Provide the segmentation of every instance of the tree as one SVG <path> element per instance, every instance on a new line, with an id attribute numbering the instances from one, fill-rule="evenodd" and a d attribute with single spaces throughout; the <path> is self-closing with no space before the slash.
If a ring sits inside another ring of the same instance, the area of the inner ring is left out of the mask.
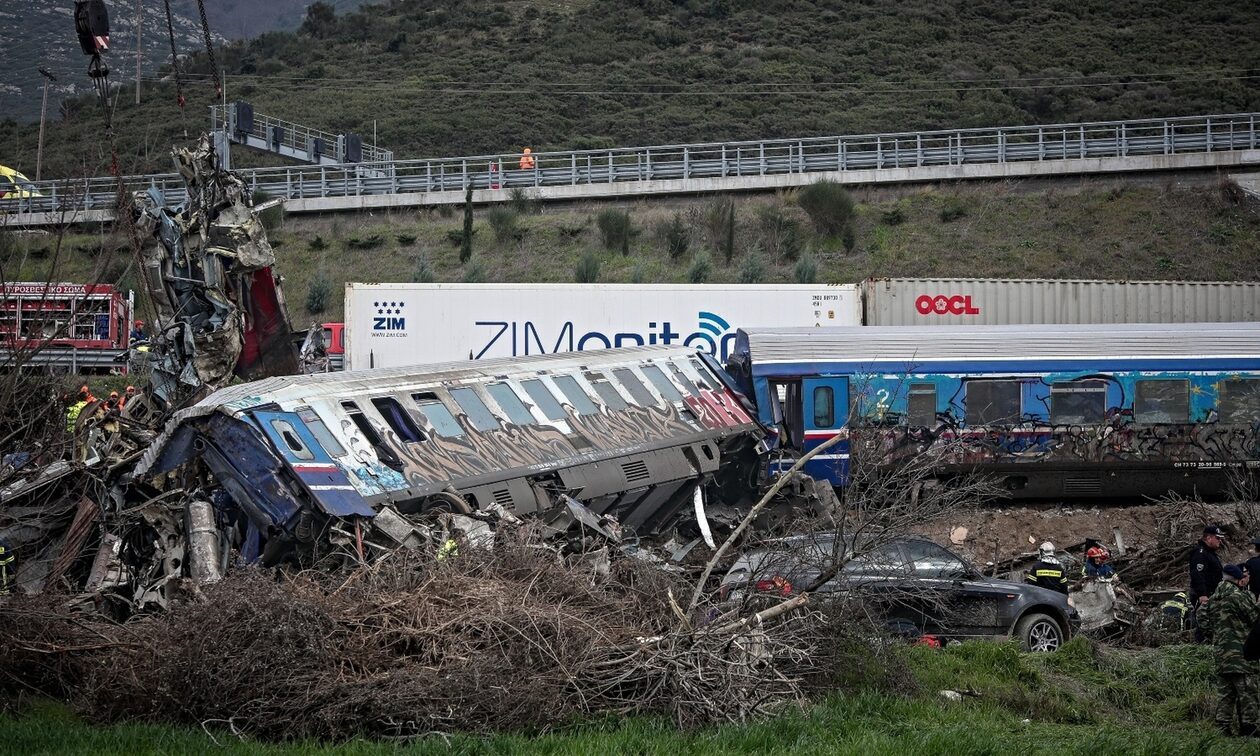
<path id="1" fill-rule="evenodd" d="M 461 263 L 467 263 L 471 258 L 473 253 L 472 246 L 472 237 L 474 232 L 473 223 L 473 190 L 470 184 L 467 190 L 464 204 L 463 227 L 463 231 L 459 258 Z"/>

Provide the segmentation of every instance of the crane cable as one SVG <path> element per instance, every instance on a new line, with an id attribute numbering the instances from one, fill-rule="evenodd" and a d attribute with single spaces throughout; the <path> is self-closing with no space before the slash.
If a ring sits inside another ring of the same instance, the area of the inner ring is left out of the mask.
<path id="1" fill-rule="evenodd" d="M 176 100 L 180 110 L 181 125 L 186 139 L 187 131 L 185 117 L 185 109 L 186 100 L 182 93 L 182 84 L 173 29 L 173 25 L 170 0 L 164 0 L 169 41 L 171 52 L 171 58 L 177 96 Z"/>
<path id="2" fill-rule="evenodd" d="M 208 58 L 211 68 L 216 94 L 216 98 L 222 96 L 222 82 L 219 75 L 217 63 L 213 49 L 213 45 L 207 16 L 204 4 L 204 0 L 197 0 L 197 3 L 203 32 L 203 36 Z"/>

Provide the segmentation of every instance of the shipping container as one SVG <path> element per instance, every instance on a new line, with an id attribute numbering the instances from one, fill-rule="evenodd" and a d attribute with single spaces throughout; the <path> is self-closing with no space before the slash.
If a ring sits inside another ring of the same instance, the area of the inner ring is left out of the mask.
<path id="1" fill-rule="evenodd" d="M 861 325 L 861 306 L 859 285 L 523 284 L 379 284 L 347 283 L 345 295 L 345 342 L 347 370 L 597 349 L 619 346 L 680 345 L 702 349 L 725 361 L 739 327 Z"/>
<path id="2" fill-rule="evenodd" d="M 864 325 L 963 325 L 1218 322 L 1260 322 L 1260 282 L 1140 281 L 929 278 L 919 279 L 873 278 L 863 282 Z"/>

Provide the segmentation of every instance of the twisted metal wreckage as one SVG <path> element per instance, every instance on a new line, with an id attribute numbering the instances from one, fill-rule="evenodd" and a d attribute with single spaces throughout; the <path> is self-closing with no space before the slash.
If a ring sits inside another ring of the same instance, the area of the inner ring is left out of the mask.
<path id="1" fill-rule="evenodd" d="M 562 543 L 574 533 L 667 566 L 747 510 L 765 487 L 765 433 L 716 363 L 686 349 L 657 347 L 363 372 L 301 375 L 272 251 L 238 176 L 215 169 L 211 144 L 204 138 L 194 150 L 175 149 L 174 159 L 188 186 L 188 201 L 172 208 L 155 188 L 137 197 L 137 228 L 158 241 L 143 252 L 144 272 L 159 325 L 148 359 L 152 385 L 117 414 L 89 406 L 78 421 L 75 459 L 9 470 L 0 479 L 0 533 L 20 554 L 16 583 L 25 593 L 66 589 L 114 615 L 165 607 L 191 584 L 215 582 L 236 564 L 331 566 L 372 560 L 401 547 L 435 554 L 464 542 L 489 543 L 495 523 L 533 518 Z M 831 488 L 801 476 L 777 495 L 778 514 L 835 503 Z"/>

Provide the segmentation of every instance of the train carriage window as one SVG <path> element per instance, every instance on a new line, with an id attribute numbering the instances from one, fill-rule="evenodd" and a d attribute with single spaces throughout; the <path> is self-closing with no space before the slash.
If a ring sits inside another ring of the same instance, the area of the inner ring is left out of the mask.
<path id="1" fill-rule="evenodd" d="M 611 411 L 617 411 L 624 410 L 627 406 L 626 402 L 608 380 L 596 373 L 591 373 L 586 375 L 596 393 L 603 401 L 606 407 Z"/>
<path id="2" fill-rule="evenodd" d="M 670 370 L 676 379 L 685 389 L 689 393 L 694 396 L 699 396 L 700 392 L 696 386 L 676 364 L 668 363 Z"/>
<path id="3" fill-rule="evenodd" d="M 613 374 L 616 379 L 631 395 L 636 404 L 643 407 L 650 407 L 656 405 L 657 401 L 631 370 L 624 368 L 614 370 Z"/>
<path id="4" fill-rule="evenodd" d="M 310 407 L 300 407 L 297 411 L 298 416 L 308 428 L 323 449 L 332 456 L 343 456 L 346 452 L 344 448 L 331 433 L 326 425 Z"/>
<path id="5" fill-rule="evenodd" d="M 661 394 L 665 400 L 672 403 L 681 401 L 681 394 L 677 388 L 657 365 L 646 365 L 641 368 L 645 376 Z"/>
<path id="6" fill-rule="evenodd" d="M 907 419 L 908 424 L 915 427 L 935 427 L 937 405 L 936 386 L 932 384 L 911 384 L 909 391 Z"/>
<path id="7" fill-rule="evenodd" d="M 296 431 L 289 422 L 274 418 L 271 422 L 272 428 L 282 437 L 286 445 L 295 458 L 303 460 L 311 460 L 314 456 L 312 451 L 303 444 Z"/>
<path id="8" fill-rule="evenodd" d="M 453 438 L 465 435 L 464 431 L 448 408 L 432 393 L 421 393 L 411 395 L 420 412 L 433 427 L 437 434 L 444 437 Z"/>
<path id="9" fill-rule="evenodd" d="M 1187 380 L 1138 380 L 1136 384 L 1134 404 L 1134 422 L 1149 424 L 1176 423 L 1186 423 L 1189 419 L 1189 386 Z"/>
<path id="10" fill-rule="evenodd" d="M 834 404 L 834 389 L 829 386 L 819 386 L 814 388 L 813 395 L 813 423 L 815 428 L 830 428 L 834 426 L 835 419 Z"/>
<path id="11" fill-rule="evenodd" d="M 580 415 L 589 415 L 598 413 L 598 408 L 588 395 L 579 385 L 574 377 L 566 375 L 553 377 L 555 383 L 562 393 L 569 401 L 574 410 Z"/>
<path id="12" fill-rule="evenodd" d="M 720 387 L 717 380 L 711 374 L 709 370 L 697 359 L 692 359 L 688 361 L 695 370 L 699 378 L 698 383 L 711 390 L 718 390 Z"/>
<path id="13" fill-rule="evenodd" d="M 1218 408 L 1220 422 L 1247 424 L 1260 422 L 1260 379 L 1232 379 L 1221 382 L 1219 395 Z"/>
<path id="14" fill-rule="evenodd" d="M 484 402 L 477 395 L 472 388 L 452 388 L 450 392 L 452 397 L 464 411 L 475 429 L 481 431 L 496 430 L 500 428 L 499 422 Z"/>
<path id="15" fill-rule="evenodd" d="M 380 435 L 355 402 L 351 401 L 345 401 L 340 404 L 345 412 L 373 448 L 379 460 L 384 464 L 399 471 L 403 468 L 403 463 L 384 442 Z"/>
<path id="16" fill-rule="evenodd" d="M 504 383 L 495 383 L 487 386 L 487 391 L 505 413 L 510 421 L 518 425 L 529 425 L 534 423 L 534 417 L 509 385 Z"/>
<path id="17" fill-rule="evenodd" d="M 425 437 L 423 433 L 396 399 L 389 397 L 378 397 L 370 400 L 385 421 L 401 440 L 411 443 L 418 443 L 424 441 Z"/>
<path id="18" fill-rule="evenodd" d="M 1081 425 L 1101 423 L 1105 419 L 1106 409 L 1106 382 L 1099 380 L 1084 380 L 1079 381 L 1054 383 L 1051 387 L 1050 424 L 1055 425 Z"/>
<path id="19" fill-rule="evenodd" d="M 968 426 L 1012 424 L 1018 422 L 1021 410 L 1020 395 L 1020 382 L 1012 380 L 971 380 L 966 382 L 965 411 L 965 419 Z"/>
<path id="20" fill-rule="evenodd" d="M 523 380 L 521 385 L 549 420 L 563 420 L 567 417 L 562 407 L 550 389 L 539 379 Z"/>

